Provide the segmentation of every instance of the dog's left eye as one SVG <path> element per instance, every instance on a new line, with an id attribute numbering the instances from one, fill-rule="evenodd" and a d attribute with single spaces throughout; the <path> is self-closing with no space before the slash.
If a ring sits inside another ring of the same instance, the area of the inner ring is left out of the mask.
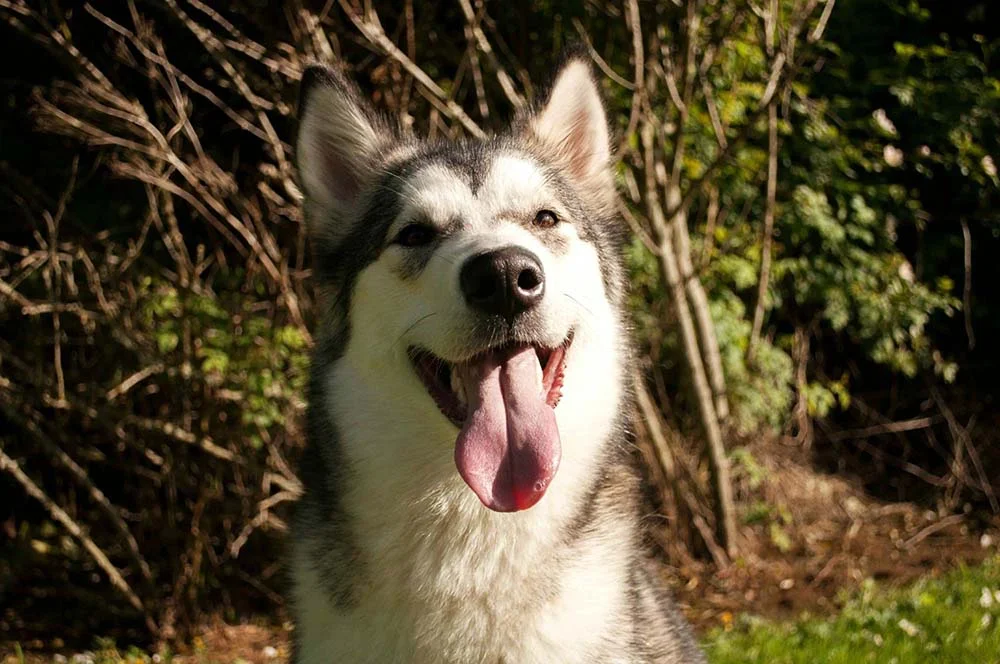
<path id="1" fill-rule="evenodd" d="M 413 247 L 422 246 L 430 243 L 436 237 L 436 230 L 431 226 L 424 224 L 410 224 L 402 229 L 396 236 L 395 243 L 407 247 Z"/>
<path id="2" fill-rule="evenodd" d="M 559 221 L 557 216 L 553 211 L 543 209 L 538 212 L 537 213 L 533 221 L 534 225 L 543 228 L 550 228 L 556 225 Z"/>

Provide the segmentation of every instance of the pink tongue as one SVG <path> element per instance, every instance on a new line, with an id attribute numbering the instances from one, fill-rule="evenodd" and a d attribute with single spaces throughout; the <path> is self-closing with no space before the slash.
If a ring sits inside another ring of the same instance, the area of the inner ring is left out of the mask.
<path id="1" fill-rule="evenodd" d="M 538 358 L 533 348 L 525 347 L 514 350 L 489 353 L 483 358 L 456 368 L 465 387 L 468 406 L 466 421 L 456 441 L 455 460 L 461 476 L 486 507 L 503 513 L 531 508 L 544 494 L 559 466 L 561 451 L 560 439 L 553 408 L 546 403 Z"/>

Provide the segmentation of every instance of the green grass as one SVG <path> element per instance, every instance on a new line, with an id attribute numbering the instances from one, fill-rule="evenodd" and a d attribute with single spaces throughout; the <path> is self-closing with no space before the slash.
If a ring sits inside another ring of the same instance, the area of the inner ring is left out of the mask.
<path id="1" fill-rule="evenodd" d="M 826 619 L 806 617 L 791 623 L 776 623 L 748 617 L 737 618 L 731 630 L 715 630 L 705 641 L 706 651 L 712 664 L 750 664 L 756 662 L 771 664 L 921 664 L 933 662 L 939 664 L 1000 664 L 1000 557 L 974 568 L 961 568 L 938 579 L 922 581 L 905 590 L 887 592 L 878 590 L 873 583 L 865 583 L 860 596 L 848 601 L 839 615 Z"/>

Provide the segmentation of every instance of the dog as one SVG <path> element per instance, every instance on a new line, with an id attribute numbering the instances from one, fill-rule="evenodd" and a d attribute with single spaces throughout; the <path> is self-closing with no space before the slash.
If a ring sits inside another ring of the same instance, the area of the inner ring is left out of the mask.
<path id="1" fill-rule="evenodd" d="M 639 484 L 628 421 L 632 409 L 622 225 L 617 215 L 609 133 L 603 102 L 587 61 L 576 55 L 559 66 L 545 104 L 517 116 L 506 133 L 480 140 L 430 141 L 408 137 L 375 111 L 345 75 L 320 65 L 308 68 L 302 81 L 296 154 L 321 308 L 310 380 L 307 445 L 300 467 L 306 493 L 296 509 L 291 532 L 291 606 L 295 624 L 294 661 L 300 664 L 349 662 L 480 663 L 704 663 L 692 635 L 646 556 L 639 520 Z"/>

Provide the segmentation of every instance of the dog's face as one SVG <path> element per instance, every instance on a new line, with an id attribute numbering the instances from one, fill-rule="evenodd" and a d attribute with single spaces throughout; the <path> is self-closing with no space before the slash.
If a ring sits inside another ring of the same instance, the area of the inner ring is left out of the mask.
<path id="1" fill-rule="evenodd" d="M 617 222 L 613 214 L 614 191 L 605 114 L 587 64 L 572 60 L 559 72 L 548 103 L 538 113 L 522 118 L 509 135 L 477 142 L 431 143 L 401 139 L 374 114 L 352 85 L 330 70 L 310 69 L 303 83 L 298 159 L 319 278 L 334 291 L 346 342 L 345 352 L 365 381 L 375 385 L 386 415 L 430 423 L 423 431 L 451 431 L 457 470 L 484 505 L 499 512 L 530 508 L 544 495 L 561 464 L 567 417 L 559 417 L 563 400 L 576 409 L 599 409 L 594 398 L 617 400 L 618 376 L 607 375 L 607 360 L 618 355 L 619 322 L 615 313 L 621 290 Z"/>

